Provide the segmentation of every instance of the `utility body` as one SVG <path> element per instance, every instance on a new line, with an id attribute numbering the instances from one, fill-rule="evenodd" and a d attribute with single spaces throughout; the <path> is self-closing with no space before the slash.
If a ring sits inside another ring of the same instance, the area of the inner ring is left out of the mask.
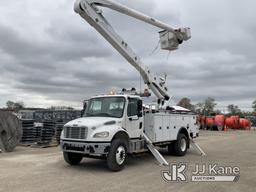
<path id="1" fill-rule="evenodd" d="M 137 69 L 148 88 L 154 93 L 157 98 L 157 107 L 153 109 L 147 106 L 143 101 L 142 94 L 137 94 L 134 88 L 128 92 L 124 89 L 120 94 L 102 95 L 93 97 L 88 100 L 83 117 L 69 122 L 65 125 L 61 135 L 61 145 L 66 162 L 72 165 L 78 164 L 84 157 L 88 157 L 106 159 L 109 168 L 114 171 L 118 171 L 122 169 L 126 162 L 128 154 L 132 154 L 141 153 L 150 150 L 159 162 L 161 164 L 167 165 L 168 164 L 158 151 L 156 146 L 168 149 L 168 153 L 180 156 L 184 156 L 190 145 L 197 146 L 192 140 L 199 135 L 199 128 L 196 122 L 196 115 L 187 111 L 176 111 L 166 105 L 170 99 L 166 85 L 166 78 L 158 78 L 151 74 L 150 70 L 143 65 L 138 55 L 135 54 L 129 46 L 115 31 L 103 15 L 103 11 L 99 7 L 106 7 L 155 26 L 161 29 L 159 36 L 162 49 L 171 50 L 178 49 L 179 44 L 187 40 L 191 37 L 189 28 L 174 29 L 168 25 L 137 11 L 115 2 L 108 0 L 77 0 L 74 6 L 74 10 L 103 36 L 131 65 Z"/>

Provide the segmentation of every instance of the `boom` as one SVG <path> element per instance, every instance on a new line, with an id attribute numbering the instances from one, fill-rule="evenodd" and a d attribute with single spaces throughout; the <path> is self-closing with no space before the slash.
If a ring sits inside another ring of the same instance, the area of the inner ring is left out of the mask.
<path id="1" fill-rule="evenodd" d="M 115 31 L 103 15 L 103 11 L 98 8 L 99 6 L 106 7 L 121 13 L 132 17 L 157 27 L 164 31 L 159 32 L 160 36 L 161 49 L 172 50 L 178 49 L 179 44 L 191 38 L 190 29 L 188 28 L 173 29 L 172 27 L 164 23 L 146 15 L 137 11 L 115 2 L 108 0 L 76 0 L 74 7 L 75 12 L 79 14 L 83 18 L 101 34 L 122 56 L 134 67 L 138 70 L 142 77 L 145 83 L 152 91 L 157 97 L 162 104 L 165 101 L 170 99 L 167 88 L 165 85 L 165 79 L 152 76 L 150 70 L 146 67 L 142 63 L 139 56 L 135 54 L 129 46 Z"/>

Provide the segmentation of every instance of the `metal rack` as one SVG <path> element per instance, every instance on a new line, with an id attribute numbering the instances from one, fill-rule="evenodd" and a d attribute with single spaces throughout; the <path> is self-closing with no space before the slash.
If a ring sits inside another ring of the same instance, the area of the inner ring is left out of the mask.
<path id="1" fill-rule="evenodd" d="M 21 111 L 22 114 L 21 117 L 23 133 L 23 136 L 20 143 L 26 145 L 38 145 L 42 146 L 47 145 L 45 146 L 52 144 L 50 143 L 59 144 L 60 142 L 60 137 L 63 127 L 67 122 L 77 118 L 81 117 L 81 111 L 77 110 L 70 110 L 72 111 L 64 110 L 55 111 L 51 110 L 40 110 L 36 111 Z M 32 118 L 30 119 L 26 119 L 27 117 Z"/>

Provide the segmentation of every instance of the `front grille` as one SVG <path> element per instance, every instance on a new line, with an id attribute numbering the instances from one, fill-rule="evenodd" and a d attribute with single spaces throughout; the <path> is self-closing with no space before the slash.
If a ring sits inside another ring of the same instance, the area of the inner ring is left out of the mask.
<path id="1" fill-rule="evenodd" d="M 87 138 L 88 128 L 86 127 L 65 127 L 64 132 L 64 134 L 65 138 L 76 139 L 85 139 Z"/>

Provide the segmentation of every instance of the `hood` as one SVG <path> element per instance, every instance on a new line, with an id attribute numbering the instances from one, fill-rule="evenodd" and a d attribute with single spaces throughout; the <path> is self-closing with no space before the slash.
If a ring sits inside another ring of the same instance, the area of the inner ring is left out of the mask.
<path id="1" fill-rule="evenodd" d="M 64 125 L 67 126 L 76 126 L 81 127 L 79 126 L 93 127 L 97 127 L 102 125 L 108 122 L 114 121 L 118 122 L 118 118 L 102 117 L 85 117 L 77 119 L 71 121 Z"/>

